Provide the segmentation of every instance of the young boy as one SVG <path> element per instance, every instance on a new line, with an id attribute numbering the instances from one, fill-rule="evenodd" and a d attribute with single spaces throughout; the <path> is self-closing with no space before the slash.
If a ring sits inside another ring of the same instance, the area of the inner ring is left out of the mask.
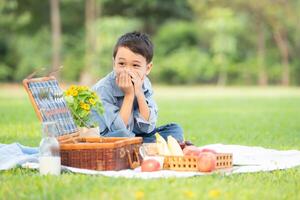
<path id="1" fill-rule="evenodd" d="M 147 77 L 152 68 L 153 46 L 149 38 L 146 34 L 137 32 L 132 32 L 124 35 L 119 38 L 114 48 L 113 55 L 113 71 L 93 86 L 93 90 L 98 94 L 103 104 L 105 112 L 101 117 L 93 112 L 93 119 L 99 121 L 100 135 L 106 137 L 134 137 L 136 136 L 143 137 L 143 143 L 156 142 L 154 133 L 158 132 L 166 139 L 170 135 L 182 143 L 183 139 L 183 132 L 181 127 L 174 123 L 169 124 L 157 128 L 156 125 L 158 114 L 158 109 L 153 97 L 153 92 L 150 81 Z"/>

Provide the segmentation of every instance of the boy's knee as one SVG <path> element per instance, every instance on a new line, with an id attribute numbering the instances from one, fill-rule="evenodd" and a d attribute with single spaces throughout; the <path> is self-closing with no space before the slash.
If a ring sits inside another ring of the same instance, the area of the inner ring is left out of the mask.
<path id="1" fill-rule="evenodd" d="M 183 132 L 183 130 L 181 126 L 179 124 L 175 123 L 171 123 L 166 126 L 168 126 L 172 129 L 177 130 Z"/>
<path id="2" fill-rule="evenodd" d="M 171 124 L 166 125 L 170 127 L 168 128 L 174 131 L 179 133 L 179 131 L 182 135 L 183 133 L 183 129 L 179 124 L 175 123 L 169 123 Z"/>
<path id="3" fill-rule="evenodd" d="M 170 135 L 176 139 L 177 141 L 182 142 L 183 142 L 184 138 L 183 140 L 183 130 L 181 126 L 179 124 L 175 123 L 170 123 L 165 126 L 167 135 L 166 136 Z"/>

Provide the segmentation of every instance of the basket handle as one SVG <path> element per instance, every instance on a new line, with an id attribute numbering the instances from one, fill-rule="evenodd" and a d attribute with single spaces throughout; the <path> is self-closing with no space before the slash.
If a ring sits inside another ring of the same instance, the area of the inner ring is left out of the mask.
<path id="1" fill-rule="evenodd" d="M 136 167 L 140 166 L 140 161 L 138 153 L 136 149 L 134 149 L 134 154 L 133 158 L 135 156 L 137 160 L 135 162 L 131 157 L 131 155 L 129 150 L 126 150 L 127 156 L 129 161 L 130 167 L 131 169 L 138 168 Z"/>

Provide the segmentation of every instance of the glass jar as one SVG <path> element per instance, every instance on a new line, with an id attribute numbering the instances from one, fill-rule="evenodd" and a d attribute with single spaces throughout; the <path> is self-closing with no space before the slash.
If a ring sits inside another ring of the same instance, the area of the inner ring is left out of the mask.
<path id="1" fill-rule="evenodd" d="M 60 149 L 59 144 L 55 136 L 57 135 L 58 131 L 57 127 L 55 122 L 43 122 L 42 125 L 42 133 L 43 137 L 40 143 L 39 150 L 39 166 L 40 174 L 43 175 L 47 174 L 56 175 L 60 175 L 61 170 L 61 166 Z"/>

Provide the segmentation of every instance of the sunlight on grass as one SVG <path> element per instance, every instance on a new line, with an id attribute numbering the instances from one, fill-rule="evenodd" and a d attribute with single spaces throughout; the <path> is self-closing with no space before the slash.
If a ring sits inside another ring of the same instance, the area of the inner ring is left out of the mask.
<path id="1" fill-rule="evenodd" d="M 250 145 L 267 147 L 279 149 L 300 149 L 300 125 L 299 121 L 300 105 L 300 90 L 296 88 L 222 88 L 200 87 L 174 87 L 156 86 L 155 95 L 159 109 L 159 125 L 171 122 L 177 122 L 183 126 L 186 138 L 198 145 L 217 143 Z M 61 177 L 41 176 L 35 171 L 18 168 L 8 171 L 0 171 L 0 199 L 299 199 L 300 195 L 300 167 L 287 170 L 264 173 L 254 173 L 225 176 L 218 174 L 207 176 L 184 179 L 168 179 L 146 180 L 118 178 L 112 178 L 65 173 Z M 22 87 L 6 88 L 0 87 L 0 143 L 6 143 L 19 142 L 25 145 L 37 146 L 41 138 L 40 125 L 26 94 Z"/>

